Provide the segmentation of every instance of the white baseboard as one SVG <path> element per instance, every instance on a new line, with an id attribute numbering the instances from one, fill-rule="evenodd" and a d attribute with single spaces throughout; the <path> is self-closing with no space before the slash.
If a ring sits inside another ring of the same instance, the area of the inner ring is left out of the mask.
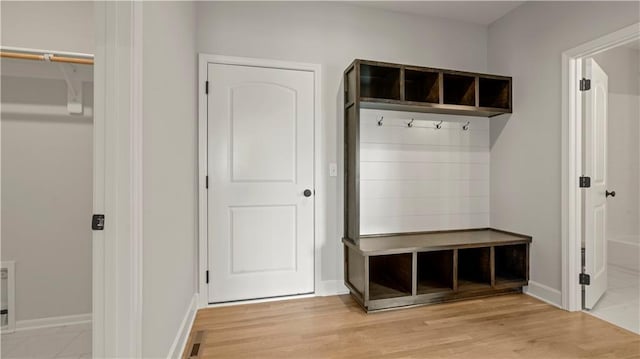
<path id="1" fill-rule="evenodd" d="M 534 281 L 529 280 L 529 286 L 524 287 L 524 293 L 552 305 L 562 309 L 562 295 L 561 291 L 555 289 Z"/>
<path id="2" fill-rule="evenodd" d="M 198 308 L 198 293 L 194 293 L 192 300 L 189 306 L 181 324 L 179 328 L 175 338 L 169 350 L 167 357 L 169 359 L 177 358 L 181 358 L 188 340 L 191 328 L 193 324 Z"/>
<path id="3" fill-rule="evenodd" d="M 325 281 L 320 281 L 316 289 L 315 294 L 318 296 L 328 296 L 335 295 L 348 294 L 349 292 L 348 288 L 344 284 L 344 280 L 329 280 Z"/>
<path id="4" fill-rule="evenodd" d="M 92 313 L 85 313 L 87 314 L 82 314 L 66 316 L 52 317 L 36 319 L 26 320 L 22 320 L 16 321 L 15 331 L 21 331 L 45 328 L 63 326 L 88 323 L 91 323 L 92 319 Z"/>

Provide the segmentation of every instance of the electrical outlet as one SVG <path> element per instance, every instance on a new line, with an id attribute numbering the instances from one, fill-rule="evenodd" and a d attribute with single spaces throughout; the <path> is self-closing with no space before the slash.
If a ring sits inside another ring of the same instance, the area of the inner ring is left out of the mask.
<path id="1" fill-rule="evenodd" d="M 337 165 L 336 163 L 330 163 L 329 166 L 329 176 L 332 177 L 336 177 L 338 172 Z"/>

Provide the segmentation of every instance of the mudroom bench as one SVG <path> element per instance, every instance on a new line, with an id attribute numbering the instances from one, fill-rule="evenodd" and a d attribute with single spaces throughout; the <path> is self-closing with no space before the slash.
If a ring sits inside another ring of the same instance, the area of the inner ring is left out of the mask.
<path id="1" fill-rule="evenodd" d="M 532 237 L 493 229 L 468 230 L 360 236 L 358 244 L 344 238 L 345 282 L 355 300 L 368 312 L 386 309 L 519 292 L 528 284 L 529 262 L 529 248 Z"/>

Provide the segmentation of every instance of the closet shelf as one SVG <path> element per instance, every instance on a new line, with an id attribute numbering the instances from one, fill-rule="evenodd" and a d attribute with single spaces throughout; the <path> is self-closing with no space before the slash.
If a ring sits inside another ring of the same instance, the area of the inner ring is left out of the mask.
<path id="1" fill-rule="evenodd" d="M 370 98 L 362 98 L 360 102 L 360 107 L 364 109 L 389 110 L 397 111 L 441 114 L 483 117 L 492 117 L 506 113 L 510 113 L 501 108 L 481 107 L 458 105 L 451 105 L 427 103 L 417 103 L 409 101 L 398 101 Z"/>

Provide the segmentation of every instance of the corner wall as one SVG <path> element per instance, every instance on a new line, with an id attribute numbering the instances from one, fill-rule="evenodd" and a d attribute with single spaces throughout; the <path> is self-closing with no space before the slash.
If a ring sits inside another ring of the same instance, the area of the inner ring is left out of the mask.
<path id="1" fill-rule="evenodd" d="M 195 8 L 193 2 L 144 2 L 143 7 L 143 177 L 143 299 L 142 348 L 143 358 L 153 358 L 166 357 L 181 328 L 181 324 L 196 292 L 197 188 L 197 120 L 196 105 L 197 101 L 195 31 Z"/>
<path id="2" fill-rule="evenodd" d="M 511 116 L 498 117 L 491 120 L 491 225 L 496 228 L 532 235 L 531 262 L 531 287 L 541 288 L 540 295 L 556 303 L 560 300 L 561 278 L 561 53 L 566 50 L 640 21 L 639 2 L 527 2 L 489 26 L 488 59 L 489 71 L 513 76 L 514 112 Z"/>

